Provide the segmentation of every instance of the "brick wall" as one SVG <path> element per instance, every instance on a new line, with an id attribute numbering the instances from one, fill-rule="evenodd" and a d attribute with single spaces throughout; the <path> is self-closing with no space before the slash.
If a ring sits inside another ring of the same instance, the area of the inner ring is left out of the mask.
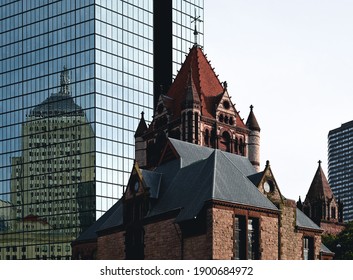
<path id="1" fill-rule="evenodd" d="M 94 259 L 96 258 L 97 246 L 97 242 L 89 242 L 80 244 L 78 243 L 73 245 L 72 248 L 72 258 L 75 259 L 86 259 L 86 260 L 90 259 Z"/>
<path id="2" fill-rule="evenodd" d="M 190 237 L 184 239 L 184 259 L 195 260 L 201 260 L 210 259 L 211 257 L 211 250 L 210 246 L 211 242 L 208 242 L 207 236 L 208 235 L 204 234 L 202 235 Z"/>
<path id="3" fill-rule="evenodd" d="M 280 258 L 286 260 L 299 260 L 303 258 L 302 253 L 302 236 L 296 232 L 295 227 L 296 229 L 296 211 L 295 202 L 294 205 L 289 203 L 285 203 L 285 205 L 282 205 L 281 219 L 280 238 L 281 245 L 280 254 Z"/>
<path id="4" fill-rule="evenodd" d="M 98 240 L 97 247 L 98 245 L 97 255 L 97 259 L 102 260 L 114 260 L 125 259 L 125 241 L 124 232 L 116 232 L 118 233 L 114 233 L 99 237 L 98 236 Z"/>
<path id="5" fill-rule="evenodd" d="M 278 218 L 276 217 L 267 216 L 263 216 L 261 217 L 260 226 L 260 245 L 261 259 L 268 260 L 274 260 L 278 259 Z"/>
<path id="6" fill-rule="evenodd" d="M 211 229 L 212 231 L 212 259 L 232 259 L 233 255 L 233 210 L 230 210 L 213 208 L 211 209 L 212 221 Z"/>
<path id="7" fill-rule="evenodd" d="M 178 226 L 174 222 L 174 218 L 149 224 L 144 227 L 145 231 L 145 259 L 181 259 L 181 249 L 180 230 Z"/>

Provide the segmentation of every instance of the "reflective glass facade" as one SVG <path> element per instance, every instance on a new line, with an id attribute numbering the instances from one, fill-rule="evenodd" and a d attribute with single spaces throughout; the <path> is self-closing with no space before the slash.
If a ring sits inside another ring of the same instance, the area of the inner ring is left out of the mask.
<path id="1" fill-rule="evenodd" d="M 164 57 L 163 52 L 156 53 L 153 47 L 153 0 L 121 0 L 117 1 L 97 0 L 54 0 L 20 1 L 0 0 L 0 202 L 0 259 L 68 259 L 71 255 L 70 242 L 98 218 L 120 198 L 131 172 L 134 156 L 134 133 L 140 118 L 140 113 L 144 111 L 146 120 L 152 120 L 153 98 L 153 57 Z M 195 14 L 194 2 L 201 12 L 203 1 L 180 1 L 173 1 L 173 14 L 178 14 L 173 24 L 179 24 L 174 32 L 178 38 L 170 41 L 176 45 L 174 62 L 179 63 L 183 60 L 176 49 L 181 48 L 186 54 L 193 41 L 192 35 L 186 39 L 188 43 L 180 43 L 188 29 L 193 29 L 189 16 Z M 198 24 L 202 32 L 203 24 Z M 154 24 L 164 24 L 158 21 Z"/>
<path id="2" fill-rule="evenodd" d="M 330 131 L 328 137 L 328 176 L 330 185 L 334 194 L 343 204 L 343 217 L 344 221 L 349 221 L 353 220 L 353 121 L 341 125 L 340 127 Z"/>
<path id="3" fill-rule="evenodd" d="M 204 26 L 203 22 L 204 8 L 204 0 L 153 0 L 154 32 L 154 74 L 153 78 L 154 84 L 154 106 L 156 106 L 160 94 L 166 93 L 185 59 L 191 47 L 196 43 L 203 47 L 204 37 Z M 195 26 L 194 17 L 198 19 Z M 197 36 L 194 35 L 196 26 Z"/>

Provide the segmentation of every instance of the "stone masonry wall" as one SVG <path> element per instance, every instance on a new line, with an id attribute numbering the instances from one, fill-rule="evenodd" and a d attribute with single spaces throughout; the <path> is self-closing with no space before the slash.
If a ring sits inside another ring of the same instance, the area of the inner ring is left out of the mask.
<path id="1" fill-rule="evenodd" d="M 296 232 L 295 227 L 296 229 L 296 211 L 295 202 L 293 206 L 291 203 L 286 203 L 282 207 L 281 220 L 280 237 L 281 247 L 280 254 L 280 258 L 286 260 L 299 260 L 303 258 L 302 253 L 302 236 Z"/>
<path id="2" fill-rule="evenodd" d="M 177 225 L 174 224 L 174 218 L 157 222 L 151 224 L 145 225 L 145 259 L 181 259 L 181 235 L 180 230 Z"/>
<path id="3" fill-rule="evenodd" d="M 266 260 L 277 260 L 278 258 L 278 218 L 276 217 L 264 216 L 261 217 L 260 226 L 260 245 L 261 259 Z"/>
<path id="4" fill-rule="evenodd" d="M 99 237 L 98 236 L 98 241 L 97 245 L 98 245 L 97 255 L 97 259 L 100 260 L 118 260 L 125 259 L 125 240 L 124 233 L 126 232 L 116 232 L 118 233 L 114 233 Z"/>
<path id="5" fill-rule="evenodd" d="M 206 260 L 211 258 L 210 242 L 207 242 L 207 236 L 208 235 L 204 234 L 199 236 L 189 237 L 184 239 L 184 259 L 195 260 Z"/>
<path id="6" fill-rule="evenodd" d="M 233 256 L 233 210 L 230 210 L 213 208 L 211 209 L 212 213 L 212 259 L 226 259 L 230 260 Z"/>

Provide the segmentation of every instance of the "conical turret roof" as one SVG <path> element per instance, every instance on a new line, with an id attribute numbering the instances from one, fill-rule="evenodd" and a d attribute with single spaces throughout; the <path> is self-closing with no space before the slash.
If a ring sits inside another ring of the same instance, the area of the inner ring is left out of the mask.
<path id="1" fill-rule="evenodd" d="M 141 113 L 141 118 L 138 126 L 135 133 L 135 137 L 138 137 L 142 135 L 146 132 L 148 128 L 145 121 L 144 116 L 144 112 Z"/>
<path id="2" fill-rule="evenodd" d="M 309 202 L 314 201 L 325 199 L 332 199 L 334 196 L 330 186 L 321 166 L 321 161 L 319 161 L 319 165 L 315 174 L 308 192 L 305 199 L 305 202 Z"/>
<path id="3" fill-rule="evenodd" d="M 251 104 L 250 108 L 250 112 L 247 120 L 246 125 L 250 130 L 259 131 L 260 133 L 260 127 L 258 123 L 254 113 L 253 111 L 253 107 Z"/>

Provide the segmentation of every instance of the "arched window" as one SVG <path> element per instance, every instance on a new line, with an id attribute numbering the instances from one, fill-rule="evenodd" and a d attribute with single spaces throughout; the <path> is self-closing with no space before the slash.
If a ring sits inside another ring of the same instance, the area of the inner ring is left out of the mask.
<path id="1" fill-rule="evenodd" d="M 234 146 L 235 150 L 234 148 L 236 154 L 240 153 L 239 152 L 239 144 L 237 136 L 235 139 Z"/>
<path id="2" fill-rule="evenodd" d="M 222 122 L 224 121 L 224 117 L 223 114 L 220 114 L 219 117 L 219 121 Z"/>
<path id="3" fill-rule="evenodd" d="M 240 138 L 239 148 L 240 154 L 244 156 L 244 145 L 243 140 L 244 139 Z"/>
<path id="4" fill-rule="evenodd" d="M 194 114 L 195 118 L 195 144 L 198 144 L 198 136 L 199 138 L 198 131 L 198 125 L 199 127 L 198 120 L 198 114 L 197 112 Z"/>
<path id="5" fill-rule="evenodd" d="M 187 112 L 187 117 L 188 121 L 187 119 L 188 129 L 188 142 L 192 143 L 193 141 L 193 115 L 192 111 L 188 111 L 190 112 Z"/>
<path id="6" fill-rule="evenodd" d="M 230 134 L 226 131 L 225 131 L 222 133 L 222 137 L 220 143 L 220 149 L 227 152 L 230 152 Z"/>
<path id="7" fill-rule="evenodd" d="M 209 146 L 209 131 L 207 128 L 205 131 L 204 137 L 204 141 L 206 146 Z"/>

